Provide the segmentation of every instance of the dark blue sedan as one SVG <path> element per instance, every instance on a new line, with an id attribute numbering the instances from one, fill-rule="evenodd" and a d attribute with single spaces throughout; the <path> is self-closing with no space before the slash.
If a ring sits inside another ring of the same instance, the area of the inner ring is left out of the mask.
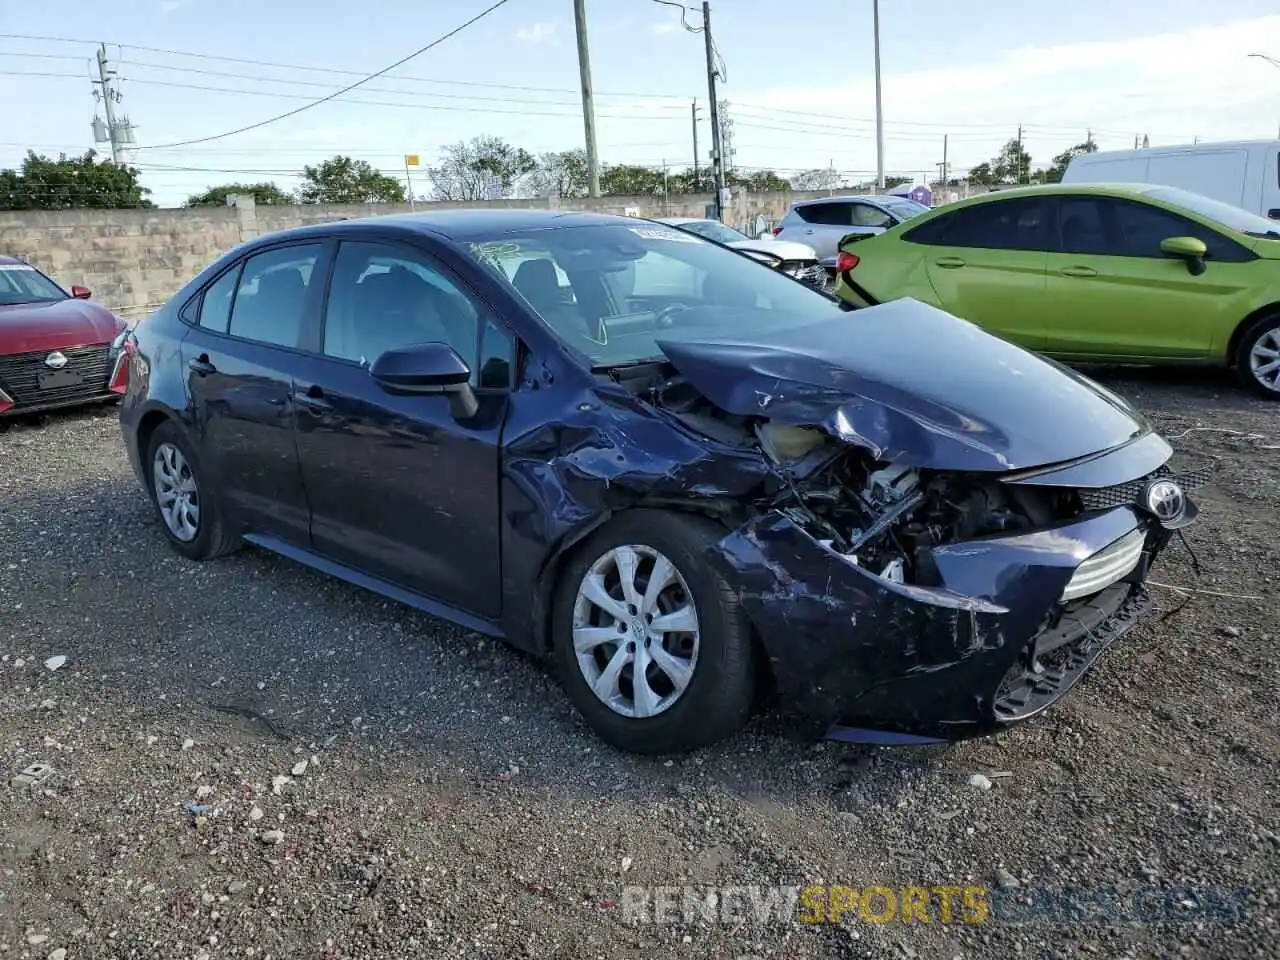
<path id="1" fill-rule="evenodd" d="M 328 223 L 257 238 L 213 263 L 127 338 L 128 386 L 120 420 L 131 460 L 173 547 L 188 559 L 207 560 L 247 542 L 554 660 L 570 698 L 606 741 L 643 753 L 686 751 L 737 731 L 766 692 L 837 737 L 878 742 L 922 742 L 983 734 L 1036 714 L 1061 696 L 1146 609 L 1146 571 L 1171 536 L 1195 517 L 1190 480 L 1169 471 L 1170 448 L 1126 402 L 1086 379 L 911 299 L 852 312 L 830 296 L 701 238 L 650 221 L 573 213 L 457 211 Z"/>

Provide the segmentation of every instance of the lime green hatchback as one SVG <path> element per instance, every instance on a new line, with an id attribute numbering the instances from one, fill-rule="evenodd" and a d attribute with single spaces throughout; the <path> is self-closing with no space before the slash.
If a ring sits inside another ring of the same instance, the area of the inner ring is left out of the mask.
<path id="1" fill-rule="evenodd" d="M 947 205 L 872 237 L 846 237 L 840 244 L 836 293 L 859 306 L 908 296 L 932 304 L 1022 346 L 1069 361 L 1158 364 L 1175 363 L 1224 365 L 1236 368 L 1244 382 L 1268 397 L 1280 399 L 1280 224 L 1200 195 L 1168 187 L 1142 184 L 1083 184 L 1014 188 Z"/>

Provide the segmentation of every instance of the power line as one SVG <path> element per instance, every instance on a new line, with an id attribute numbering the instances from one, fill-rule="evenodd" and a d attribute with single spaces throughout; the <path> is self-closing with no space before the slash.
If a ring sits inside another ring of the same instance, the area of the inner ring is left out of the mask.
<path id="1" fill-rule="evenodd" d="M 110 45 L 124 49 L 222 62 L 234 63 L 278 69 L 351 76 L 365 76 L 361 71 L 319 66 L 268 61 L 130 44 L 111 43 Z M 577 94 L 578 90 L 571 88 L 545 87 L 463 80 L 394 75 L 387 78 L 406 82 L 538 92 Z M 687 101 L 688 97 L 648 92 L 592 91 L 597 96 L 630 97 Z M 98 41 L 59 37 L 0 34 L 0 39 L 13 39 L 97 45 Z M 183 67 L 174 67 L 170 69 L 189 70 Z M 129 63 L 138 63 L 141 61 L 125 61 Z"/>
<path id="2" fill-rule="evenodd" d="M 508 3 L 511 0 L 497 0 L 493 4 L 449 32 L 380 70 L 368 75 L 341 89 L 297 108 L 267 119 L 219 134 L 167 144 L 138 148 L 143 149 L 171 148 L 222 139 L 265 126 L 296 115 L 335 99 L 339 96 L 387 73 L 448 40 Z"/>

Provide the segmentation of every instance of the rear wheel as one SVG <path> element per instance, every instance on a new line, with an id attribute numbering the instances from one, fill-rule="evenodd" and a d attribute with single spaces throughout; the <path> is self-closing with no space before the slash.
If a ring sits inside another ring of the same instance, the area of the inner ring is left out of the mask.
<path id="1" fill-rule="evenodd" d="M 1280 313 L 1274 313 L 1256 320 L 1244 333 L 1237 346 L 1236 365 L 1238 374 L 1245 383 L 1259 393 L 1272 399 L 1280 399 Z"/>
<path id="2" fill-rule="evenodd" d="M 566 566 L 557 591 L 554 621 L 556 662 L 570 699 L 602 738 L 621 749 L 648 754 L 686 752 L 733 734 L 747 722 L 753 703 L 755 674 L 750 629 L 736 594 L 705 559 L 705 552 L 723 533 L 710 522 L 686 515 L 640 510 L 621 515 L 584 542 Z"/>
<path id="3" fill-rule="evenodd" d="M 210 489 L 197 454 L 175 424 L 168 422 L 157 427 L 151 437 L 145 461 L 150 495 L 167 538 L 174 549 L 190 559 L 205 560 L 233 551 L 240 545 L 240 538 L 228 529 L 220 505 Z"/>

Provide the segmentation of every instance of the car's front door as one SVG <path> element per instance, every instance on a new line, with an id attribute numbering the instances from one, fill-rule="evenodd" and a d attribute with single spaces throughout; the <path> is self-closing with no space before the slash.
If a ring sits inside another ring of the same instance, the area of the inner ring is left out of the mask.
<path id="1" fill-rule="evenodd" d="M 925 260 L 927 275 L 942 307 L 1006 339 L 1032 349 L 1040 349 L 1045 342 L 1040 317 L 1043 306 L 1048 238 L 1048 203 L 1041 197 L 1016 197 L 967 206 L 923 224 L 921 230 L 907 234 L 908 241 L 926 244 Z"/>
<path id="2" fill-rule="evenodd" d="M 499 525 L 499 445 L 514 365 L 515 339 L 463 281 L 423 250 L 393 242 L 342 241 L 335 259 L 318 344 L 321 356 L 314 361 L 308 378 L 296 382 L 298 452 L 310 503 L 312 548 L 326 557 L 483 618 L 496 618 L 500 614 L 501 576 Z M 469 365 L 480 408 L 475 416 L 459 421 L 451 411 L 449 398 L 442 395 L 392 395 L 372 378 L 369 367 L 385 350 L 434 341 L 448 342 Z"/>
<path id="3" fill-rule="evenodd" d="M 1045 311 L 1046 351 L 1068 358 L 1107 360 L 1162 359 L 1195 359 L 1208 357 L 1214 345 L 1216 332 L 1229 327 L 1248 312 L 1247 294 L 1255 272 L 1249 269 L 1250 252 L 1225 235 L 1163 208 L 1128 199 L 1084 195 L 1058 197 L 1055 229 L 1057 249 L 1048 255 Z M 1162 240 L 1188 236 L 1201 239 L 1208 249 L 1205 272 L 1193 275 L 1185 261 L 1162 253 Z"/>
<path id="4" fill-rule="evenodd" d="M 301 545 L 307 544 L 310 518 L 294 440 L 293 377 L 308 367 L 308 356 L 298 348 L 303 331 L 318 315 L 326 266 L 326 243 L 315 241 L 269 248 L 229 267 L 183 313 L 193 325 L 180 347 L 202 458 L 228 511 L 245 530 L 273 535 Z"/>

